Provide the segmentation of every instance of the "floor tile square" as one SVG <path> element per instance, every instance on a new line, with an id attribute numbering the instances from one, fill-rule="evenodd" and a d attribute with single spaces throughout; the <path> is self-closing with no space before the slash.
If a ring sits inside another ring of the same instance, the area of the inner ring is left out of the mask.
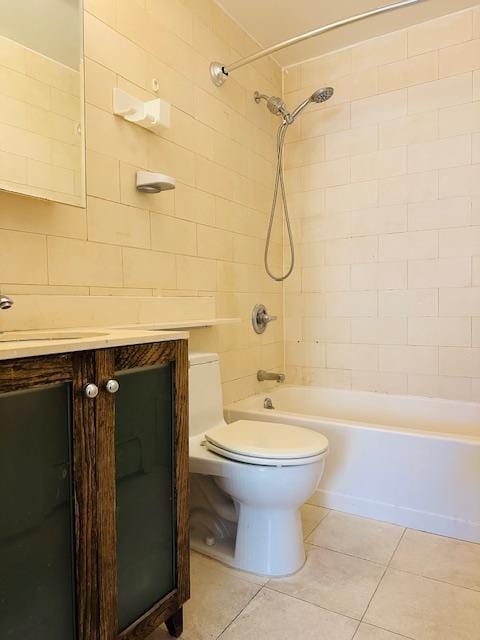
<path id="1" fill-rule="evenodd" d="M 480 590 L 480 545 L 413 530 L 408 530 L 402 540 L 392 560 L 391 567 L 465 587 Z"/>
<path id="2" fill-rule="evenodd" d="M 404 528 L 396 525 L 343 513 L 332 511 L 323 519 L 319 525 L 307 539 L 309 543 L 386 565 L 388 564 L 404 532 Z"/>
<path id="3" fill-rule="evenodd" d="M 375 590 L 386 568 L 378 564 L 318 547 L 309 547 L 307 554 L 307 560 L 303 568 L 291 577 L 271 579 L 267 584 L 268 587 L 281 592 L 320 606 L 331 611 L 358 619 L 362 617 Z"/>
<path id="4" fill-rule="evenodd" d="M 388 569 L 372 600 L 364 619 L 368 623 L 417 640 L 480 640 L 480 593 L 434 580 L 399 571 Z"/>
<path id="5" fill-rule="evenodd" d="M 257 638 L 261 640 L 352 640 L 358 623 L 350 619 L 288 596 L 263 588 L 226 631 L 220 636 L 220 640 L 253 640 Z"/>

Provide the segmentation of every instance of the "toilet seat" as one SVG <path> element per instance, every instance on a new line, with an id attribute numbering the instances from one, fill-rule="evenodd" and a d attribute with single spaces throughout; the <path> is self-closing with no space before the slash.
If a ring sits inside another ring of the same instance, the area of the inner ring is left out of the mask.
<path id="1" fill-rule="evenodd" d="M 255 465 L 270 466 L 295 466 L 313 463 L 322 458 L 328 450 L 328 440 L 322 435 L 312 430 L 287 424 L 256 421 L 240 420 L 228 425 L 224 424 L 205 432 L 205 440 L 207 449 L 228 459 Z"/>

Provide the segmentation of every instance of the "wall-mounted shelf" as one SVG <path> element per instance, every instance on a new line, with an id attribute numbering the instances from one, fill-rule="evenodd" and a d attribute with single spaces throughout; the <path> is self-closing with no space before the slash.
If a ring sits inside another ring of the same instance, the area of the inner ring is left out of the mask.
<path id="1" fill-rule="evenodd" d="M 170 104 L 159 98 L 144 102 L 130 95 L 121 89 L 113 88 L 113 110 L 114 114 L 132 123 L 148 129 L 156 131 L 170 127 L 171 117 L 171 111 Z"/>
<path id="2" fill-rule="evenodd" d="M 212 319 L 184 320 L 178 321 L 156 322 L 122 326 L 116 328 L 129 329 L 137 329 L 154 331 L 157 330 L 181 330 L 201 328 L 206 328 L 223 325 L 238 324 L 241 322 L 240 318 L 214 318 Z"/>

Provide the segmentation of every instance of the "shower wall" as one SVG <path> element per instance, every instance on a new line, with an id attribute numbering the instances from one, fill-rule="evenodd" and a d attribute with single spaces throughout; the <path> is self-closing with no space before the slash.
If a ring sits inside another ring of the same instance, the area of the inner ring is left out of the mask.
<path id="1" fill-rule="evenodd" d="M 286 159 L 289 191 L 300 263 L 293 277 L 285 284 L 286 364 L 289 382 L 400 394 L 411 394 L 480 401 L 480 7 L 476 7 L 378 38 L 294 66 L 284 71 L 284 97 L 293 106 L 319 86 L 333 85 L 336 95 L 326 104 L 312 107 L 289 132 Z"/>

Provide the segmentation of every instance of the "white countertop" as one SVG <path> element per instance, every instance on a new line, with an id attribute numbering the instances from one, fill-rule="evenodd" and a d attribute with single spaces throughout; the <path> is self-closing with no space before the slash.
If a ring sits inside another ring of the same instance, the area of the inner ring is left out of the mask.
<path id="1" fill-rule="evenodd" d="M 0 360 L 91 350 L 138 344 L 143 344 L 161 342 L 172 340 L 188 339 L 188 332 L 182 331 L 153 331 L 133 327 L 122 329 L 115 329 L 102 327 L 94 328 L 74 328 L 47 330 L 0 333 Z"/>

